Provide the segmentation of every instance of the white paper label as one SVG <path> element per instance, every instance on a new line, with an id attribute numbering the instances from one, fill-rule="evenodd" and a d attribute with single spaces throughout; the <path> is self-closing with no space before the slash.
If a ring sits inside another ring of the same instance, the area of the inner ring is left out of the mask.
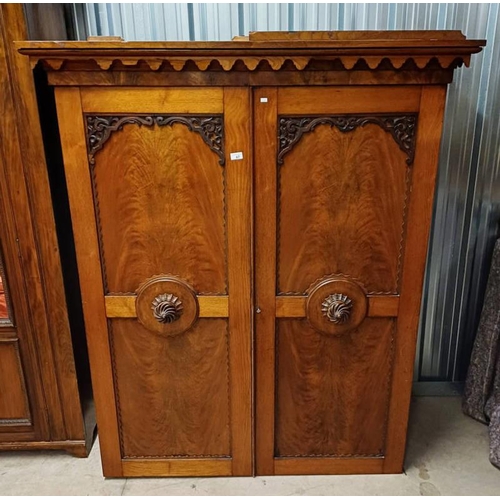
<path id="1" fill-rule="evenodd" d="M 230 159 L 233 160 L 242 160 L 243 158 L 243 153 L 241 152 L 232 152 L 234 153 L 230 153 Z"/>
<path id="2" fill-rule="evenodd" d="M 260 100 L 261 103 L 266 103 L 268 102 L 268 98 L 266 97 L 261 97 Z"/>

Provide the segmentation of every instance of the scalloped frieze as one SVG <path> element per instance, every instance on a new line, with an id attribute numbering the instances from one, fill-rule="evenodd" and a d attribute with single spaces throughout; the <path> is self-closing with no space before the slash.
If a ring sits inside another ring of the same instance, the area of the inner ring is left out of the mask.
<path id="1" fill-rule="evenodd" d="M 57 71 L 66 69 L 67 64 L 76 61 L 84 61 L 95 68 L 105 71 L 135 69 L 144 66 L 146 70 L 157 71 L 173 71 L 177 72 L 190 70 L 207 71 L 215 69 L 227 72 L 232 70 L 237 66 L 243 65 L 246 70 L 253 71 L 264 66 L 269 70 L 278 71 L 286 68 L 299 71 L 314 69 L 315 64 L 323 65 L 322 69 L 331 70 L 401 70 L 407 68 L 422 70 L 427 68 L 436 69 L 453 69 L 464 64 L 469 65 L 470 56 L 442 55 L 427 55 L 417 56 L 413 55 L 355 56 L 302 56 L 298 55 L 282 56 L 230 56 L 198 57 L 160 56 L 152 58 L 110 57 L 82 56 L 74 57 L 32 58 L 33 67 L 41 60 L 50 70 Z"/>

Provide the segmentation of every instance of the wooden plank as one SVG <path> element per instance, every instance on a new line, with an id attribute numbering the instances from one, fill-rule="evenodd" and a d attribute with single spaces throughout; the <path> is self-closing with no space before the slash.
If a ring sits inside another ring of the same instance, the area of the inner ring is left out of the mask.
<path id="1" fill-rule="evenodd" d="M 195 114 L 210 113 L 223 113 L 223 87 L 189 88 L 131 88 L 109 89 L 108 88 L 82 88 L 82 108 L 85 113 L 137 113 L 140 109 L 140 113 L 191 113 Z"/>
<path id="2" fill-rule="evenodd" d="M 50 189 L 44 145 L 52 151 L 50 133 L 43 137 L 40 126 L 40 116 L 47 120 L 45 108 L 47 99 L 42 96 L 39 110 L 31 65 L 15 48 L 12 41 L 28 38 L 28 32 L 32 38 L 44 39 L 63 38 L 67 36 L 62 5 L 48 4 L 32 4 L 23 6 L 18 4 L 2 4 L 2 14 L 8 42 L 6 46 L 11 71 L 9 77 L 12 87 L 15 104 L 17 133 L 24 170 L 24 177 L 13 173 L 18 182 L 23 182 L 26 187 L 27 199 L 16 188 L 16 204 L 24 206 L 23 211 L 29 208 L 35 241 L 26 240 L 23 233 L 31 231 L 30 224 L 20 221 L 19 228 L 19 241 L 25 243 L 29 253 L 22 256 L 24 270 L 29 289 L 28 302 L 29 316 L 34 328 L 33 337 L 39 337 L 37 351 L 40 358 L 40 373 L 35 376 L 41 378 L 49 422 L 50 422 L 50 440 L 75 440 L 85 439 L 82 411 L 74 357 L 74 342 L 78 340 L 84 343 L 84 339 L 78 339 L 80 332 L 74 332 L 74 340 L 70 329 L 60 256 L 53 212 L 58 212 L 58 206 L 54 207 Z M 17 136 L 11 128 L 11 137 Z M 16 209 L 20 216 L 22 210 Z M 35 422 L 41 417 L 35 416 Z M 28 385 L 34 384 L 30 379 Z M 38 436 L 44 439 L 49 436 Z"/>
<path id="3" fill-rule="evenodd" d="M 126 477 L 182 477 L 205 476 L 230 476 L 232 469 L 232 459 L 179 459 L 174 459 L 151 460 L 128 459 L 123 460 L 123 472 Z"/>
<path id="4" fill-rule="evenodd" d="M 256 308 L 261 311 L 256 316 L 256 412 L 256 471 L 258 475 L 271 475 L 275 473 L 274 464 L 275 362 L 275 326 L 276 304 L 275 292 L 276 276 L 276 197 L 277 187 L 276 164 L 277 140 L 277 88 L 261 88 L 254 91 L 254 117 L 256 126 L 254 128 L 255 162 L 255 184 L 259 187 L 255 192 L 256 228 L 255 260 Z"/>
<path id="5" fill-rule="evenodd" d="M 85 440 L 46 441 L 33 441 L 33 437 L 17 435 L 16 441 L 8 442 L 0 442 L 0 451 L 23 451 L 46 450 L 64 450 L 74 456 L 80 458 L 86 458 L 89 453 Z M 24 442 L 22 441 L 29 438 L 30 442 Z"/>
<path id="6" fill-rule="evenodd" d="M 199 317 L 229 317 L 229 301 L 227 296 L 198 296 L 199 310 Z"/>
<path id="7" fill-rule="evenodd" d="M 22 95 L 21 90 L 26 88 L 27 83 L 33 85 L 19 70 L 24 61 L 15 53 L 12 41 L 27 36 L 22 5 L 3 3 L 0 7 L 0 106 L 2 110 L 0 121 L 0 236 L 4 272 L 12 308 L 13 322 L 16 327 L 24 376 L 28 382 L 27 387 L 33 419 L 33 428 L 35 439 L 46 440 L 53 434 L 57 437 L 65 438 L 64 419 L 61 406 L 53 351 L 50 337 L 51 329 L 48 323 L 48 314 L 44 286 L 42 281 L 37 236 L 31 209 L 33 194 L 28 191 L 29 180 L 34 172 L 27 173 L 39 157 L 32 145 L 42 147 L 37 113 L 31 133 L 26 113 L 30 111 L 35 95 Z M 40 220 L 45 222 L 46 208 L 50 208 L 50 201 L 45 200 L 45 208 L 41 206 Z M 47 187 L 48 179 L 40 175 L 40 191 Z M 43 158 L 35 169 L 45 172 Z M 60 284 L 55 275 L 55 288 Z M 61 331 L 61 340 L 64 340 L 64 331 Z M 31 136 L 26 143 L 26 137 L 30 132 Z M 44 229 L 50 233 L 50 225 Z"/>
<path id="8" fill-rule="evenodd" d="M 465 40 L 465 36 L 458 30 L 406 30 L 384 31 L 371 30 L 367 31 L 319 31 L 265 31 L 249 32 L 248 41 L 270 41 L 317 40 L 315 41 L 323 40 L 327 41 L 334 40 L 350 41 L 359 40 L 372 40 L 377 41 L 390 39 L 399 40 L 426 40 L 431 38 L 435 40 Z"/>
<path id="9" fill-rule="evenodd" d="M 309 116 L 317 114 L 370 113 L 381 112 L 385 113 L 396 112 L 418 112 L 420 102 L 420 88 L 413 86 L 400 86 L 391 88 L 387 86 L 373 86 L 366 88 L 357 88 L 339 86 L 335 87 L 323 87 L 314 89 L 314 100 L 310 99 L 311 93 L 311 88 L 290 88 L 278 90 L 278 114 L 305 114 Z"/>
<path id="10" fill-rule="evenodd" d="M 367 316 L 372 317 L 397 317 L 399 306 L 399 296 L 368 295 L 368 311 Z M 276 296 L 276 317 L 281 318 L 298 318 L 306 316 L 306 308 L 307 296 Z"/>
<path id="11" fill-rule="evenodd" d="M 252 347 L 253 343 L 252 284 L 253 277 L 252 260 L 252 152 L 251 135 L 252 113 L 250 104 L 251 94 L 247 88 L 224 88 L 224 115 L 225 127 L 227 218 L 228 250 L 229 314 L 231 394 L 231 425 L 233 468 L 232 472 L 235 476 L 252 475 L 253 471 L 252 379 Z M 242 152 L 242 159 L 232 161 L 230 155 L 234 152 Z"/>
<path id="12" fill-rule="evenodd" d="M 333 474 L 374 474 L 383 472 L 384 458 L 316 458 L 314 457 L 300 458 L 281 458 L 275 460 L 275 472 L 279 475 L 310 475 Z"/>
<path id="13" fill-rule="evenodd" d="M 107 295 L 105 298 L 106 316 L 109 318 L 137 318 L 135 305 L 136 297 L 135 295 L 124 296 L 120 295 Z M 221 317 L 219 318 L 228 317 L 228 296 L 197 296 L 199 307 L 199 318 Z"/>
<path id="14" fill-rule="evenodd" d="M 393 85 L 403 85 L 442 84 L 452 82 L 453 69 L 437 69 L 430 72 L 425 72 L 412 70 L 401 72 L 397 70 L 377 71 L 360 70 L 352 71 L 347 70 L 331 71 L 318 70 L 312 71 L 307 70 L 294 72 L 285 71 L 281 72 L 260 70 L 256 72 L 218 72 L 216 77 L 220 86 L 244 86 L 293 86 L 302 85 L 313 86 L 336 85 L 381 85 L 389 82 Z M 137 86 L 146 86 L 176 87 L 180 85 L 199 86 L 213 86 L 214 73 L 198 71 L 169 72 L 167 79 L 164 72 L 110 71 L 106 72 L 98 71 L 76 71 L 48 72 L 48 80 L 50 85 L 72 86 L 76 85 L 87 86 L 114 86 L 118 87 Z"/>
<path id="15" fill-rule="evenodd" d="M 32 425 L 29 404 L 19 350 L 18 339 L 10 341 L 0 340 L 0 379 L 2 382 L 2 396 L 0 399 L 0 429 L 5 426 L 11 427 L 15 422 L 28 427 Z"/>
<path id="16" fill-rule="evenodd" d="M 118 477 L 122 475 L 118 423 L 116 411 L 110 348 L 105 310 L 103 281 L 99 259 L 99 248 L 95 218 L 89 165 L 87 159 L 87 149 L 85 141 L 85 129 L 79 89 L 62 87 L 55 90 L 64 162 L 70 202 L 84 314 L 96 408 L 97 418 L 100 431 L 100 444 L 104 475 L 111 477 Z"/>
<path id="17" fill-rule="evenodd" d="M 370 296 L 369 294 L 368 299 L 368 311 L 367 315 L 370 317 L 397 317 L 399 313 L 399 309 L 400 299 L 398 295 L 390 296 L 374 295 Z"/>
<path id="18" fill-rule="evenodd" d="M 169 54 L 179 55 L 226 53 L 230 49 L 238 54 L 255 52 L 259 49 L 280 49 L 289 53 L 294 49 L 316 48 L 346 49 L 346 52 L 357 54 L 366 52 L 370 49 L 378 49 L 385 48 L 391 51 L 398 51 L 406 47 L 408 53 L 418 53 L 418 49 L 427 48 L 435 52 L 441 47 L 447 47 L 453 54 L 454 50 L 459 53 L 466 48 L 474 49 L 479 45 L 484 45 L 486 40 L 475 40 L 465 39 L 462 34 L 458 35 L 457 31 L 441 30 L 437 31 L 429 31 L 427 36 L 423 37 L 413 36 L 406 31 L 385 31 L 383 38 L 373 39 L 369 31 L 353 31 L 344 35 L 338 35 L 338 39 L 318 40 L 300 40 L 297 35 L 292 40 L 246 41 L 239 41 L 235 42 L 227 41 L 210 42 L 200 41 L 195 42 L 189 41 L 148 42 L 142 41 L 113 42 L 57 41 L 27 41 L 17 42 L 16 46 L 22 53 L 33 54 L 49 54 L 59 52 L 65 55 L 79 56 L 79 52 L 92 55 L 102 55 L 103 51 L 112 56 L 118 52 L 128 54 L 137 58 L 149 56 L 153 57 L 165 50 Z"/>
<path id="19" fill-rule="evenodd" d="M 392 390 L 387 433 L 385 473 L 398 473 L 402 471 L 404 457 L 413 372 L 422 291 L 435 184 L 438 162 L 446 93 L 446 86 L 423 86 L 421 108 L 418 123 L 416 153 L 412 177 L 412 192 L 409 204 L 406 247 L 403 262 L 399 317 L 395 342 Z"/>

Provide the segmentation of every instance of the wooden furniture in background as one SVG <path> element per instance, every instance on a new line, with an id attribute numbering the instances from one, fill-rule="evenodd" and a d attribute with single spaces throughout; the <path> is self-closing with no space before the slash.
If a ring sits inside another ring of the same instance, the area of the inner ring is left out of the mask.
<path id="1" fill-rule="evenodd" d="M 355 473 L 394 473 L 402 471 L 418 320 L 446 90 L 456 67 L 469 61 L 485 42 L 467 40 L 459 32 L 251 33 L 249 38 L 231 42 L 162 43 L 114 42 L 21 43 L 20 51 L 45 68 L 55 93 L 74 228 L 98 417 L 105 476 L 157 476 Z"/>
<path id="2" fill-rule="evenodd" d="M 50 190 L 32 72 L 28 60 L 16 52 L 13 41 L 27 38 L 26 24 L 22 4 L 1 4 L 0 9 L 0 93 L 2 104 L 0 118 L 0 347 L 0 450 L 47 449 L 64 449 L 77 456 L 87 456 L 92 440 L 95 425 L 91 408 L 83 408 L 83 387 L 78 384 L 59 250 L 54 221 Z M 80 352 L 78 357 L 84 357 L 86 353 Z"/>

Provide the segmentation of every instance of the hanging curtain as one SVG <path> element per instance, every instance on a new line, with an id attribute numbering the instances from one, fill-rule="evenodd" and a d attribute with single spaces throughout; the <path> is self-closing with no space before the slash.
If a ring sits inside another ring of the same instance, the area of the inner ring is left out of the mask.
<path id="1" fill-rule="evenodd" d="M 490 461 L 500 469 L 500 240 L 496 240 L 483 308 L 466 381 L 463 405 L 463 409 L 466 414 L 480 421 L 489 425 L 490 445 Z"/>

